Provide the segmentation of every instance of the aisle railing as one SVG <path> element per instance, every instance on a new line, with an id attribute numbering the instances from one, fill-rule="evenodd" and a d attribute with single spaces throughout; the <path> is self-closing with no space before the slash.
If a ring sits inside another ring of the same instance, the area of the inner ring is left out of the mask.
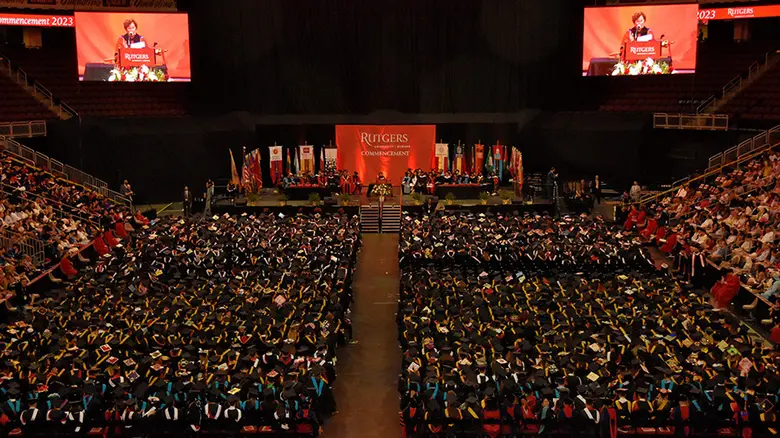
<path id="1" fill-rule="evenodd" d="M 41 240 L 19 234 L 6 229 L 0 229 L 0 247 L 9 248 L 17 244 L 23 254 L 31 257 L 33 264 L 38 265 L 42 264 L 45 259 L 44 246 L 44 242 Z"/>
<path id="2" fill-rule="evenodd" d="M 639 202 L 642 205 L 646 204 L 669 194 L 677 191 L 682 185 L 701 180 L 710 176 L 721 173 L 724 168 L 735 166 L 762 154 L 780 143 L 780 124 L 774 128 L 752 138 L 710 158 L 707 168 L 704 173 L 695 176 L 691 176 L 675 181 L 669 189 L 659 192 L 653 193 L 641 198 Z"/>
<path id="3" fill-rule="evenodd" d="M 4 122 L 0 123 L 0 136 L 3 136 L 11 138 L 16 137 L 26 137 L 47 136 L 47 128 L 45 120 L 33 120 L 35 121 L 17 122 Z"/>

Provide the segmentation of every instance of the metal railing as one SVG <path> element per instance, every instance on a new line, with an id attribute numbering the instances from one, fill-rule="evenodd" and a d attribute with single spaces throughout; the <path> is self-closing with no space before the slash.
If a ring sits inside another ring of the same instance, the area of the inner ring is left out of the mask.
<path id="1" fill-rule="evenodd" d="M 5 151 L 19 158 L 33 166 L 43 169 L 50 172 L 54 175 L 85 187 L 96 192 L 118 204 L 129 206 L 132 210 L 133 206 L 131 200 L 117 192 L 109 189 L 107 183 L 84 172 L 69 165 L 60 162 L 19 143 L 12 139 L 0 135 L 0 151 Z"/>
<path id="2" fill-rule="evenodd" d="M 758 61 L 754 62 L 749 66 L 747 78 L 743 80 L 742 74 L 738 75 L 722 87 L 721 100 L 726 100 L 727 96 L 734 90 L 739 91 L 764 70 L 769 67 L 770 60 L 778 51 L 777 49 L 773 49 L 765 53 L 764 59 L 764 63 L 760 64 Z M 712 95 L 696 108 L 697 115 L 698 114 L 702 113 L 717 102 L 716 95 Z"/>
<path id="3" fill-rule="evenodd" d="M 710 157 L 707 169 L 701 174 L 694 176 L 689 176 L 674 182 L 669 189 L 659 192 L 650 194 L 640 199 L 640 204 L 645 204 L 653 200 L 669 194 L 676 191 L 684 184 L 703 179 L 721 172 L 724 168 L 737 165 L 747 160 L 753 159 L 776 145 L 780 144 L 780 125 L 773 128 L 723 152 Z"/>
<path id="4" fill-rule="evenodd" d="M 59 111 L 58 115 L 63 116 L 61 115 L 66 114 L 71 117 L 77 117 L 78 113 L 69 106 L 60 102 L 55 101 L 54 97 L 52 92 L 38 82 L 37 81 L 33 83 L 33 89 L 34 93 L 40 97 L 48 102 L 50 107 L 55 109 Z"/>
<path id="5" fill-rule="evenodd" d="M 17 244 L 23 254 L 31 257 L 33 264 L 38 265 L 42 265 L 45 259 L 44 244 L 42 240 L 29 237 L 4 229 L 0 230 L 0 247 L 9 248 Z"/>
<path id="6" fill-rule="evenodd" d="M 2 69 L 6 70 L 10 78 L 14 80 L 18 85 L 22 86 L 25 90 L 30 91 L 36 96 L 49 103 L 49 107 L 61 117 L 66 114 L 70 117 L 78 117 L 78 113 L 71 107 L 61 102 L 55 101 L 53 93 L 40 83 L 36 81 L 31 82 L 26 72 L 22 69 L 17 67 L 14 71 L 14 67 L 9 58 L 0 56 Z"/>
<path id="7" fill-rule="evenodd" d="M 741 88 L 743 80 L 741 75 L 738 75 L 725 85 L 722 89 L 722 93 L 721 97 L 724 98 L 733 90 Z"/>
<path id="8" fill-rule="evenodd" d="M 16 122 L 4 122 L 0 123 L 0 136 L 21 138 L 24 137 L 29 138 L 39 136 L 47 136 L 47 126 L 45 120 L 34 120 L 36 121 Z"/>
<path id="9" fill-rule="evenodd" d="M 707 99 L 700 103 L 696 110 L 696 114 L 702 114 L 704 111 L 706 109 L 714 103 L 716 99 L 715 95 L 712 95 Z"/>
<path id="10" fill-rule="evenodd" d="M 711 171 L 721 167 L 765 146 L 780 143 L 780 125 L 771 129 L 749 139 L 720 153 L 716 154 L 709 158 L 708 162 L 707 171 Z"/>
<path id="11" fill-rule="evenodd" d="M 653 118 L 653 127 L 664 129 L 707 130 L 728 130 L 729 123 L 729 119 L 728 115 L 716 114 L 682 114 L 654 113 Z"/>

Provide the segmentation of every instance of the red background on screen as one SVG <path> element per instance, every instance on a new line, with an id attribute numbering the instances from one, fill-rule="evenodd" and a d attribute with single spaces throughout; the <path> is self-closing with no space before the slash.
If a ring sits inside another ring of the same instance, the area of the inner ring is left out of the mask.
<path id="1" fill-rule="evenodd" d="M 166 58 L 169 74 L 172 78 L 183 79 L 191 79 L 188 25 L 188 14 L 162 13 L 137 13 L 131 12 L 101 13 L 75 12 L 75 25 L 79 75 L 84 75 L 85 63 L 102 63 L 105 58 L 112 58 L 117 41 L 125 32 L 122 22 L 127 19 L 134 19 L 138 25 L 137 33 L 144 37 L 149 48 L 156 42 L 158 43 L 157 48 L 167 49 Z"/>
<path id="2" fill-rule="evenodd" d="M 592 58 L 608 57 L 609 53 L 618 52 L 624 33 L 633 26 L 630 16 L 640 11 L 646 15 L 646 26 L 650 28 L 657 39 L 665 34 L 664 40 L 674 41 L 671 51 L 675 69 L 694 70 L 696 65 L 696 58 L 699 6 L 695 4 L 684 4 L 680 5 L 643 5 L 619 7 L 585 8 L 584 20 L 582 71 L 587 71 Z"/>

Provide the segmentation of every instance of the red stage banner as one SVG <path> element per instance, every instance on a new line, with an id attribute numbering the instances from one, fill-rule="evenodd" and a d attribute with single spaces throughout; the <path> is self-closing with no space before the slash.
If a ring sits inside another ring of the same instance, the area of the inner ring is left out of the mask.
<path id="1" fill-rule="evenodd" d="M 373 182 L 380 171 L 395 185 L 399 185 L 407 168 L 428 170 L 432 162 L 435 140 L 435 125 L 336 125 L 337 168 L 352 172 L 357 171 L 362 181 Z"/>

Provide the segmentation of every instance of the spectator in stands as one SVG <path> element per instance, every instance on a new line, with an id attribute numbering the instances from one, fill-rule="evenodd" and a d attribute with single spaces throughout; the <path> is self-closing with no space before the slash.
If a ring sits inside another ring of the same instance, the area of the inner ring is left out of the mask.
<path id="1" fill-rule="evenodd" d="M 134 196 L 134 192 L 132 188 L 127 179 L 125 179 L 120 187 L 120 194 L 126 197 L 132 201 Z"/>
<path id="2" fill-rule="evenodd" d="M 771 276 L 769 281 L 771 283 L 768 289 L 760 295 L 767 300 L 772 300 L 780 291 L 780 270 L 774 268 L 771 272 Z"/>

